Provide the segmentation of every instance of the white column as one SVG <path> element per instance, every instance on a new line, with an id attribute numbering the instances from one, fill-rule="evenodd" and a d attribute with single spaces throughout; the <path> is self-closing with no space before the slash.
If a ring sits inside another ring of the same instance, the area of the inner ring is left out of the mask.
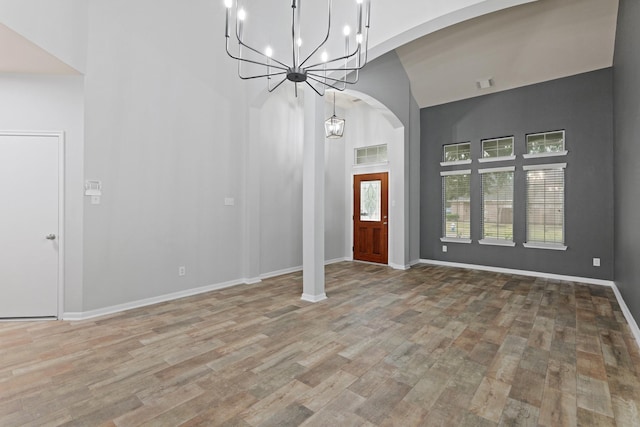
<path id="1" fill-rule="evenodd" d="M 324 143 L 325 139 L 323 127 L 324 123 L 324 100 L 310 88 L 306 87 L 304 91 L 304 132 L 303 155 L 303 289 L 302 300 L 316 302 L 326 299 L 324 269 L 324 185 L 325 163 Z"/>

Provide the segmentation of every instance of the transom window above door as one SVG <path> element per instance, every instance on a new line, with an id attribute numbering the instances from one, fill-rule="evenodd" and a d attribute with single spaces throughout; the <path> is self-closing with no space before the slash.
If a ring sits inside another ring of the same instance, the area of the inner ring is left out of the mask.
<path id="1" fill-rule="evenodd" d="M 355 148 L 355 165 L 375 164 L 379 163 L 383 163 L 388 161 L 388 153 L 387 144 L 381 144 L 379 145 Z"/>

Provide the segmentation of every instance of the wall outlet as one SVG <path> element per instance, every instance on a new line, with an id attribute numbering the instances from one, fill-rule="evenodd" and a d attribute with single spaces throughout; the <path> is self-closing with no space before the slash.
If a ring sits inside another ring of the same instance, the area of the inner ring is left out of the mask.
<path id="1" fill-rule="evenodd" d="M 442 245 L 442 252 L 446 253 L 448 249 L 447 246 L 448 245 Z"/>
<path id="2" fill-rule="evenodd" d="M 600 258 L 593 258 L 593 266 L 596 267 L 600 267 L 601 263 L 600 265 Z"/>
<path id="3" fill-rule="evenodd" d="M 186 274 L 186 267 L 184 266 L 180 266 L 178 269 L 178 275 L 181 276 L 185 276 Z"/>

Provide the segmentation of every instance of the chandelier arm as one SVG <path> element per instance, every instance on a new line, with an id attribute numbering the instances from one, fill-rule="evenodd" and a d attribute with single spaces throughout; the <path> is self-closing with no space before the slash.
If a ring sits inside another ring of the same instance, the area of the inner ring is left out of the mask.
<path id="1" fill-rule="evenodd" d="M 290 67 L 278 60 L 274 58 L 269 57 L 263 53 L 256 49 L 248 45 L 243 42 L 238 38 L 238 43 L 243 47 L 245 47 L 250 50 L 254 52 L 262 57 L 267 58 L 275 62 L 281 66 L 282 67 L 276 67 L 281 69 L 286 70 Z M 268 64 L 256 61 L 257 64 L 267 66 Z M 239 59 L 247 61 L 247 60 L 240 58 L 236 58 L 234 59 Z M 275 67 L 275 66 L 272 64 L 268 66 L 270 66 Z"/>
<path id="2" fill-rule="evenodd" d="M 266 55 L 258 50 L 244 43 L 240 35 L 240 29 L 236 19 L 236 28 L 235 32 L 236 39 L 239 45 L 248 49 L 254 52 L 262 57 L 270 59 L 279 64 L 282 68 L 267 64 L 256 61 L 251 61 L 243 58 L 238 55 L 237 57 L 233 55 L 229 52 L 229 37 L 227 34 L 226 37 L 227 41 L 226 46 L 228 55 L 234 59 L 243 61 L 247 62 L 251 62 L 259 65 L 268 66 L 273 66 L 281 69 L 286 70 L 290 67 L 278 60 L 274 58 L 270 58 Z"/>
<path id="3" fill-rule="evenodd" d="M 308 78 L 316 82 L 317 82 L 326 87 L 328 87 L 338 91 L 344 91 L 346 87 L 347 86 L 343 87 L 342 88 L 336 85 L 324 82 L 312 75 L 308 75 Z"/>
<path id="4" fill-rule="evenodd" d="M 331 59 L 325 62 L 313 64 L 305 68 L 308 70 L 312 70 L 317 71 L 316 67 L 324 65 L 330 63 L 336 62 L 341 60 L 350 59 L 360 52 L 360 44 L 357 49 L 353 52 L 344 56 L 333 59 Z M 326 70 L 336 70 L 334 69 L 326 68 L 328 69 Z M 340 69 L 344 69 L 346 68 L 342 68 Z"/>
<path id="5" fill-rule="evenodd" d="M 271 88 L 267 87 L 268 92 L 270 93 L 274 91 L 275 90 L 287 80 L 286 75 L 275 87 Z"/>
<path id="6" fill-rule="evenodd" d="M 258 78 L 271 77 L 282 75 L 286 74 L 286 72 L 280 72 L 276 73 L 264 74 L 260 75 L 244 76 L 239 73 L 238 74 L 239 78 L 243 80 L 250 80 Z M 286 80 L 286 76 L 285 75 L 285 78 Z"/>
<path id="7" fill-rule="evenodd" d="M 346 80 L 343 78 L 338 78 L 328 77 L 314 73 L 307 73 L 308 78 L 314 77 L 314 80 L 319 81 L 321 80 L 319 79 L 325 79 L 330 80 L 335 83 L 341 83 L 354 84 L 358 82 L 357 77 L 355 81 Z M 327 83 L 322 83 L 325 84 Z"/>
<path id="8" fill-rule="evenodd" d="M 294 68 L 296 65 L 296 58 L 295 51 L 296 47 L 295 34 L 295 24 L 296 0 L 293 0 L 292 3 L 291 35 L 292 39 L 292 63 Z M 297 87 L 296 89 L 296 98 L 297 96 Z"/>
<path id="9" fill-rule="evenodd" d="M 324 95 L 324 91 L 321 93 L 312 85 L 307 81 L 305 81 L 306 84 L 316 92 L 319 96 L 323 96 Z"/>
<path id="10" fill-rule="evenodd" d="M 282 70 L 285 72 L 289 69 L 284 65 L 284 63 L 282 67 L 277 65 L 269 64 L 253 60 L 248 59 L 233 55 L 229 50 L 229 46 L 228 39 L 227 40 L 226 47 L 226 51 L 229 57 L 236 60 L 244 62 L 250 63 L 267 67 L 270 67 Z M 279 64 L 279 61 L 275 61 L 278 62 Z"/>
<path id="11" fill-rule="evenodd" d="M 363 67 L 367 64 L 368 60 L 368 36 L 369 28 L 368 23 L 366 27 L 365 26 L 365 31 L 366 37 L 365 37 L 363 42 L 365 46 L 364 49 L 364 60 L 361 66 Z"/>
<path id="12" fill-rule="evenodd" d="M 327 32 L 324 40 L 312 51 L 300 65 L 301 68 L 321 47 L 325 45 L 325 44 L 328 40 L 330 35 L 331 21 L 331 16 L 332 0 L 328 0 L 327 5 L 328 3 L 328 19 Z"/>

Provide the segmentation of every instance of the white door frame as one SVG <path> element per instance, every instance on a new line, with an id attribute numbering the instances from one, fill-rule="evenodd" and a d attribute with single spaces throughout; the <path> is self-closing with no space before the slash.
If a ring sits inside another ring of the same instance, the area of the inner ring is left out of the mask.
<path id="1" fill-rule="evenodd" d="M 64 247 L 64 235 L 65 191 L 65 136 L 63 131 L 4 131 L 0 130 L 0 136 L 23 136 L 58 137 L 58 231 L 57 235 L 58 247 L 58 290 L 57 313 L 57 318 L 62 320 L 64 309 L 64 262 L 65 258 Z"/>

